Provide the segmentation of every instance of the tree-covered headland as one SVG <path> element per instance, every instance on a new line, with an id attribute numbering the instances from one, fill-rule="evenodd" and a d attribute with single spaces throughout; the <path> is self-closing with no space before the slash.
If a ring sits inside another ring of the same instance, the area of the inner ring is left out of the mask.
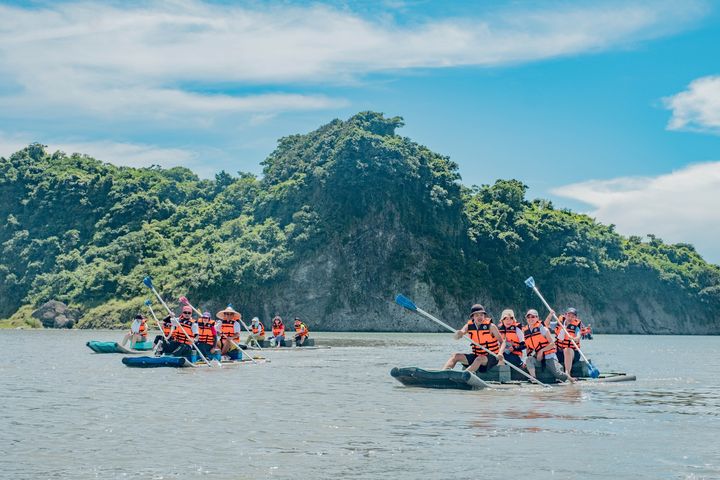
<path id="1" fill-rule="evenodd" d="M 490 185 L 463 186 L 456 163 L 396 133 L 403 119 L 364 111 L 345 121 L 335 120 L 307 134 L 281 138 L 275 151 L 263 162 L 263 175 L 218 173 L 214 179 L 201 179 L 187 168 L 134 168 L 113 166 L 82 154 L 53 153 L 36 143 L 0 160 L 0 316 L 8 326 L 31 323 L 29 312 L 53 298 L 82 311 L 81 328 L 125 325 L 150 296 L 141 279 L 148 274 L 169 300 L 183 294 L 213 312 L 231 302 L 247 317 L 257 315 L 266 321 L 275 313 L 306 318 L 315 330 L 433 330 L 435 326 L 404 312 L 391 301 L 399 291 L 458 326 L 471 303 L 480 302 L 496 314 L 504 307 L 520 309 L 541 306 L 522 282 L 532 274 L 549 300 L 559 308 L 573 304 L 597 332 L 720 333 L 715 314 L 720 306 L 720 267 L 706 263 L 690 244 L 667 244 L 657 237 L 624 237 L 587 216 L 556 208 L 548 201 L 526 198 L 527 187 L 520 180 L 499 180 Z"/>

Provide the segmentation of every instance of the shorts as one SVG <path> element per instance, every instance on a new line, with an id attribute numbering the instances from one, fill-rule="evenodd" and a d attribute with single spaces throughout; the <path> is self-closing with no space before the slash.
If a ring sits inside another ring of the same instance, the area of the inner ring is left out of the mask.
<path id="1" fill-rule="evenodd" d="M 464 363 L 465 366 L 469 366 L 476 360 L 478 356 L 483 356 L 487 358 L 487 363 L 479 367 L 478 370 L 480 372 L 484 372 L 492 368 L 498 364 L 498 361 L 496 357 L 488 355 L 479 355 L 471 353 L 469 354 L 465 354 L 465 361 L 468 363 Z"/>
<path id="2" fill-rule="evenodd" d="M 515 366 L 519 368 L 522 364 L 522 358 L 519 356 L 515 354 L 511 353 L 506 353 L 503 355 L 506 362 Z"/>

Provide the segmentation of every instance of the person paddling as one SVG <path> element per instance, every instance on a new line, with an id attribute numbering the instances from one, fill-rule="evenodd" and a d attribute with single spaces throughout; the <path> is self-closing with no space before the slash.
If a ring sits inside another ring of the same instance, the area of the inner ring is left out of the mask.
<path id="1" fill-rule="evenodd" d="M 569 307 L 563 316 L 559 317 L 565 328 L 564 330 L 561 325 L 557 325 L 555 330 L 558 361 L 563 365 L 567 374 L 572 376 L 572 366 L 579 360 L 579 356 L 575 353 L 580 345 L 580 341 L 582 324 L 580 320 L 577 316 L 577 312 L 575 308 Z M 551 316 L 556 312 L 551 311 Z"/>
<path id="2" fill-rule="evenodd" d="M 228 305 L 227 308 L 217 313 L 216 316 L 220 322 L 218 329 L 219 336 L 218 347 L 222 355 L 227 355 L 231 360 L 236 360 L 241 356 L 237 345 L 240 340 L 241 328 L 239 320 L 242 318 L 241 314 L 233 309 L 232 305 Z"/>
<path id="3" fill-rule="evenodd" d="M 250 346 L 252 342 L 258 345 L 265 340 L 265 329 L 264 325 L 260 321 L 258 317 L 254 317 L 251 321 L 250 328 L 250 332 L 247 338 L 246 345 Z"/>
<path id="4" fill-rule="evenodd" d="M 294 322 L 295 334 L 294 340 L 297 347 L 300 347 L 304 345 L 309 337 L 309 330 L 305 323 L 300 320 L 300 318 L 296 317 Z"/>
<path id="5" fill-rule="evenodd" d="M 527 325 L 523 330 L 527 354 L 526 363 L 526 367 L 529 373 L 536 378 L 536 368 L 544 366 L 550 371 L 557 380 L 574 382 L 575 380 L 567 374 L 563 372 L 557 360 L 555 344 L 548 329 L 540 323 L 538 311 L 534 309 L 530 309 L 526 314 Z"/>
<path id="6" fill-rule="evenodd" d="M 477 345 L 472 344 L 472 354 L 459 353 L 452 354 L 442 369 L 451 370 L 459 363 L 466 366 L 466 370 L 470 372 L 479 371 L 483 372 L 488 370 L 499 363 L 504 364 L 503 356 L 499 355 L 500 351 L 505 349 L 505 342 L 496 326 L 492 323 L 483 306 L 475 303 L 471 308 L 470 317 L 467 323 L 459 330 L 455 331 L 455 339 L 459 339 L 465 335 L 469 336 L 471 340 L 497 355 L 497 357 L 490 355 Z"/>
<path id="7" fill-rule="evenodd" d="M 503 351 L 503 356 L 505 360 L 517 367 L 521 367 L 523 360 L 523 353 L 526 348 L 521 324 L 515 318 L 514 311 L 510 309 L 505 309 L 501 315 L 501 322 L 498 326 L 499 333 L 505 341 L 505 347 Z"/>
<path id="8" fill-rule="evenodd" d="M 197 340 L 199 331 L 197 323 L 192 315 L 192 310 L 190 306 L 184 304 L 180 315 L 173 323 L 170 338 L 179 345 L 170 353 L 174 356 L 190 357 L 194 351 L 193 345 Z"/>
<path id="9" fill-rule="evenodd" d="M 278 314 L 273 318 L 271 328 L 272 336 L 269 340 L 273 342 L 277 346 L 285 347 L 285 327 L 283 322 L 280 316 Z"/>
<path id="10" fill-rule="evenodd" d="M 198 341 L 197 345 L 199 349 L 205 357 L 210 357 L 216 348 L 217 338 L 215 323 L 209 311 L 204 311 L 198 321 Z"/>

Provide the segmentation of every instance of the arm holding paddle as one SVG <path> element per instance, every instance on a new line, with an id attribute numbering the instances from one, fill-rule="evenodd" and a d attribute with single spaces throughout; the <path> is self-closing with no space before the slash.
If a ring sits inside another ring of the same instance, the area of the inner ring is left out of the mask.
<path id="1" fill-rule="evenodd" d="M 500 345 L 499 349 L 499 353 L 496 357 L 499 365 L 505 365 L 504 353 L 506 345 L 506 341 L 504 337 L 500 334 L 499 330 L 495 324 L 491 324 L 490 331 L 498 341 Z"/>

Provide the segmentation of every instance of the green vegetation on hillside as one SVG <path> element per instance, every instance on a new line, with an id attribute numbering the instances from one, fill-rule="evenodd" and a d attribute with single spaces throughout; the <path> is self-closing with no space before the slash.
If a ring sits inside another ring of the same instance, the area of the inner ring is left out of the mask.
<path id="1" fill-rule="evenodd" d="M 365 275 L 378 297 L 390 298 L 393 279 L 417 277 L 432 286 L 439 306 L 448 298 L 474 299 L 479 285 L 493 298 L 515 303 L 528 296 L 522 281 L 530 272 L 560 293 L 562 285 L 572 283 L 574 291 L 599 304 L 616 301 L 641 282 L 670 310 L 694 306 L 709 314 L 720 305 L 720 268 L 703 261 L 690 244 L 669 245 L 652 236 L 646 242 L 636 237 L 625 238 L 587 216 L 556 209 L 546 200 L 526 200 L 526 186 L 516 180 L 499 180 L 492 185 L 471 188 L 461 185 L 457 164 L 395 133 L 403 120 L 365 111 L 345 121 L 335 120 L 306 135 L 294 135 L 281 139 L 276 150 L 263 162 L 263 175 L 218 173 L 213 180 L 202 180 L 186 168 L 119 168 L 80 154 L 49 153 L 36 143 L 0 161 L 0 287 L 0 317 L 10 317 L 22 307 L 56 299 L 83 310 L 82 327 L 118 325 L 139 310 L 148 293 L 140 281 L 148 273 L 167 295 L 185 294 L 218 305 L 231 300 L 252 306 L 269 289 L 282 288 L 294 266 L 316 256 L 331 244 L 347 253 L 347 278 Z M 376 258 L 369 256 L 374 244 L 362 237 L 371 231 L 407 239 Z M 338 303 L 363 302 L 363 297 L 339 276 L 334 284 Z M 362 241 L 369 250 L 353 247 Z"/>

